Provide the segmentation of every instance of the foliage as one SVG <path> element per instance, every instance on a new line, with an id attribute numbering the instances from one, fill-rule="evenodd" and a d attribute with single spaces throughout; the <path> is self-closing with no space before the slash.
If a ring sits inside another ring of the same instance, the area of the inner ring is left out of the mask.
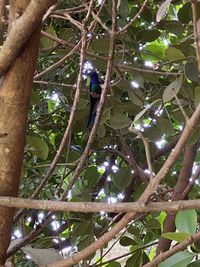
<path id="1" fill-rule="evenodd" d="M 199 79 L 194 42 L 191 8 L 190 3 L 182 0 L 164 1 L 157 0 L 148 2 L 141 14 L 133 24 L 129 26 L 126 32 L 117 36 L 115 51 L 115 65 L 112 70 L 111 84 L 96 138 L 86 164 L 79 178 L 68 195 L 68 201 L 80 201 L 113 202 L 136 201 L 147 186 L 135 173 L 127 157 L 127 152 L 121 139 L 127 144 L 130 153 L 140 168 L 147 171 L 146 153 L 142 138 L 129 131 L 130 126 L 139 131 L 149 140 L 153 171 L 155 175 L 163 165 L 172 149 L 170 145 L 181 132 L 185 124 L 182 107 L 189 118 L 200 101 L 199 92 Z M 58 66 L 39 77 L 35 76 L 28 120 L 27 141 L 23 165 L 22 180 L 20 187 L 20 196 L 29 198 L 41 182 L 57 152 L 68 122 L 74 98 L 79 68 L 80 50 L 78 50 Z M 115 214 L 99 213 L 81 213 L 63 212 L 54 214 L 52 223 L 45 226 L 41 233 L 30 243 L 33 249 L 46 249 L 53 248 L 69 255 L 88 246 L 108 230 L 108 225 L 113 222 Z M 81 0 L 60 1 L 61 3 L 43 25 L 43 30 L 55 37 L 64 40 L 63 45 L 43 35 L 41 39 L 37 70 L 39 74 L 68 54 L 81 38 L 81 31 L 64 16 L 63 10 L 68 9 L 70 16 L 81 23 L 86 13 Z M 59 162 L 48 183 L 40 193 L 39 198 L 43 199 L 58 200 L 66 190 L 87 142 L 89 131 L 86 127 L 89 109 L 88 78 L 84 77 L 83 90 L 74 122 L 69 151 L 67 145 L 59 160 Z M 162 213 L 146 214 L 128 228 L 128 236 L 122 236 L 118 245 L 128 247 L 131 253 L 126 259 L 126 266 L 141 266 L 149 261 L 156 248 L 150 244 L 161 237 L 163 226 Z M 87 59 L 98 71 L 104 81 L 110 38 L 108 33 L 98 22 L 90 37 L 90 45 L 86 54 Z M 180 242 L 189 236 L 182 233 L 195 234 L 198 214 L 194 211 L 188 211 L 187 215 L 179 212 L 176 218 L 176 225 L 180 233 L 165 234 L 165 237 Z M 47 212 L 29 211 L 24 214 L 23 221 L 15 224 L 14 234 L 20 229 L 22 235 L 26 236 L 46 219 Z M 118 28 L 122 28 L 136 15 L 144 1 L 118 1 Z M 181 155 L 163 181 L 166 192 L 152 196 L 152 200 L 164 200 L 172 198 L 168 193 L 175 185 L 182 166 L 183 155 Z M 158 266 L 187 266 L 197 254 L 186 251 L 178 253 Z M 111 1 L 107 1 L 99 15 L 108 28 L 111 24 Z M 17 266 L 29 266 L 24 254 L 19 250 L 15 259 Z M 194 199 L 199 197 L 199 185 L 195 184 L 189 196 Z M 199 127 L 196 134 L 191 135 L 188 145 L 196 143 L 199 139 Z M 120 260 L 115 260 L 111 263 L 106 263 L 108 267 L 120 265 Z M 97 1 L 93 10 L 96 14 L 100 6 Z M 88 261 L 96 261 L 98 256 L 92 255 Z M 69 12 L 72 8 L 80 6 L 79 11 Z M 160 146 L 170 147 L 161 153 Z M 182 223 L 188 215 L 189 222 Z M 199 163 L 198 152 L 195 162 Z M 109 248 L 103 248 L 104 252 Z"/>

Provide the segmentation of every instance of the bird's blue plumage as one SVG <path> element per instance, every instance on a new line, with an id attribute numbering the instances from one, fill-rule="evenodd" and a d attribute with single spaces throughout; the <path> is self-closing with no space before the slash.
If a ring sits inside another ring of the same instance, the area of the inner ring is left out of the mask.
<path id="1" fill-rule="evenodd" d="M 87 128 L 91 128 L 92 127 L 94 123 L 99 102 L 99 98 L 95 97 L 91 95 L 90 96 L 90 110 L 88 120 Z M 93 71 L 89 73 L 90 79 L 90 92 L 95 93 L 100 95 L 101 93 L 101 82 L 96 71 Z"/>

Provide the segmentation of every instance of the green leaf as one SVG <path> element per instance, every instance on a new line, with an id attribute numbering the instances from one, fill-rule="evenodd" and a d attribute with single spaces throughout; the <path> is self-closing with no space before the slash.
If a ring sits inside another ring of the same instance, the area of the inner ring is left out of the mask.
<path id="1" fill-rule="evenodd" d="M 187 265 L 187 267 L 199 267 L 200 265 L 200 260 L 196 260 L 198 261 L 194 261 Z"/>
<path id="2" fill-rule="evenodd" d="M 152 106 L 160 103 L 161 101 L 162 100 L 158 99 L 156 100 L 152 103 L 150 104 L 144 109 L 138 113 L 135 117 L 133 122 L 134 124 L 140 120 L 144 115 Z"/>
<path id="3" fill-rule="evenodd" d="M 173 33 L 173 34 L 178 36 L 179 35 L 183 33 L 181 32 L 183 32 L 185 28 L 180 22 L 176 21 L 167 21 L 166 23 L 165 21 L 164 28 L 165 29 L 171 33 Z"/>
<path id="4" fill-rule="evenodd" d="M 94 52 L 96 52 L 100 53 L 107 54 L 107 53 L 109 49 L 110 43 L 110 39 L 106 37 L 105 38 L 101 38 L 95 39 L 92 41 L 91 48 Z"/>
<path id="5" fill-rule="evenodd" d="M 120 168 L 117 172 L 112 174 L 113 181 L 117 188 L 122 191 L 122 190 L 130 184 L 132 176 L 131 171 L 130 165 L 126 167 Z"/>
<path id="6" fill-rule="evenodd" d="M 154 41 L 147 45 L 141 50 L 142 56 L 143 59 L 147 61 L 157 62 L 165 57 L 165 53 L 166 47 L 163 43 L 156 41 Z"/>
<path id="7" fill-rule="evenodd" d="M 42 46 L 45 48 L 51 48 L 55 46 L 56 42 L 49 38 L 44 36 L 42 36 L 41 39 Z M 56 33 L 52 25 L 49 25 L 46 29 L 45 31 L 50 34 L 56 37 Z"/>
<path id="8" fill-rule="evenodd" d="M 97 131 L 97 134 L 99 138 L 103 138 L 105 136 L 106 132 L 105 126 L 100 124 Z"/>
<path id="9" fill-rule="evenodd" d="M 188 238 L 190 235 L 190 234 L 182 232 L 170 232 L 162 234 L 162 237 L 164 237 L 168 239 L 178 241 L 176 242 L 181 242 Z"/>
<path id="10" fill-rule="evenodd" d="M 148 221 L 147 220 L 146 227 L 153 230 L 158 229 L 162 228 L 161 227 L 160 222 L 156 219 L 152 219 Z"/>
<path id="11" fill-rule="evenodd" d="M 194 102 L 196 108 L 200 102 L 200 86 L 196 86 L 198 87 L 195 87 L 195 97 Z"/>
<path id="12" fill-rule="evenodd" d="M 163 262 L 158 265 L 158 267 L 186 267 L 191 261 L 194 257 L 194 254 L 190 253 L 187 251 L 183 251 L 179 252 L 169 258 Z"/>
<path id="13" fill-rule="evenodd" d="M 178 19 L 180 23 L 187 24 L 190 22 L 191 18 L 190 14 L 191 10 L 191 4 L 188 2 L 187 2 L 179 9 L 178 14 Z"/>
<path id="14" fill-rule="evenodd" d="M 87 181 L 87 184 L 89 188 L 92 188 L 97 182 L 100 176 L 100 172 L 99 174 L 98 170 L 96 166 L 90 166 L 92 167 L 88 167 L 86 170 L 84 177 Z"/>
<path id="15" fill-rule="evenodd" d="M 200 136 L 200 127 L 197 127 L 193 132 L 190 137 L 187 143 L 187 145 L 193 145 L 194 144 L 199 140 Z"/>
<path id="16" fill-rule="evenodd" d="M 110 122 L 110 127 L 114 129 L 121 129 L 130 125 L 132 121 L 131 122 L 131 118 L 130 120 L 126 115 L 119 113 L 115 112 L 117 113 L 113 113 L 115 114 L 111 115 Z"/>
<path id="17" fill-rule="evenodd" d="M 120 242 L 119 240 L 120 245 L 124 246 L 137 245 L 137 242 L 135 241 L 131 238 L 127 236 L 123 236 L 120 240 Z"/>
<path id="18" fill-rule="evenodd" d="M 141 250 L 139 251 L 138 251 L 135 253 L 129 258 L 128 259 L 126 262 L 125 267 L 134 267 L 132 266 L 136 267 L 140 267 L 142 262 L 142 250 Z"/>
<path id="19" fill-rule="evenodd" d="M 160 6 L 157 12 L 156 19 L 157 22 L 159 22 L 163 19 L 166 14 L 172 0 L 165 0 Z"/>
<path id="20" fill-rule="evenodd" d="M 185 75 L 187 78 L 188 79 L 194 82 L 198 82 L 199 78 L 199 74 L 198 70 L 197 63 L 193 61 L 194 62 L 187 62 L 185 65 Z"/>
<path id="21" fill-rule="evenodd" d="M 31 146 L 32 147 L 34 148 L 30 150 L 32 151 L 31 152 L 38 157 L 44 160 L 46 160 L 48 156 L 49 150 L 47 143 L 43 140 L 37 137 L 33 136 L 27 136 L 26 140 L 27 144 Z"/>
<path id="22" fill-rule="evenodd" d="M 169 60 L 173 61 L 174 60 L 181 59 L 185 58 L 184 54 L 178 49 L 174 47 L 168 47 L 165 52 L 165 57 Z"/>
<path id="23" fill-rule="evenodd" d="M 163 100 L 164 102 L 168 102 L 172 100 L 174 97 L 179 91 L 181 87 L 182 83 L 182 76 L 180 76 L 180 77 L 176 79 L 170 84 L 165 88 L 163 95 Z"/>
<path id="24" fill-rule="evenodd" d="M 157 30 L 142 30 L 138 32 L 136 36 L 136 39 L 140 42 L 151 42 L 159 38 L 160 34 L 161 33 Z"/>
<path id="25" fill-rule="evenodd" d="M 159 117 L 158 120 L 158 126 L 162 132 L 163 134 L 170 135 L 174 134 L 174 132 L 175 132 L 172 124 L 170 120 L 168 119 L 164 119 L 166 118 Z"/>
<path id="26" fill-rule="evenodd" d="M 111 262 L 103 266 L 110 267 L 121 267 L 121 264 L 118 262 L 115 261 Z"/>
<path id="27" fill-rule="evenodd" d="M 180 232 L 184 232 L 189 234 L 192 235 L 196 233 L 197 221 L 197 214 L 195 210 L 182 210 L 184 211 L 179 211 L 176 215 L 175 223 L 177 228 L 179 231 Z"/>

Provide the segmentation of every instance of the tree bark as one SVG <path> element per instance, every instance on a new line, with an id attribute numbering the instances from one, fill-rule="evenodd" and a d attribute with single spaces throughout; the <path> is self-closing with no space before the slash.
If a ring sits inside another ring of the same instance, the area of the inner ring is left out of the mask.
<path id="1" fill-rule="evenodd" d="M 3 35 L 5 20 L 4 22 L 5 18 L 5 9 L 7 0 L 1 0 L 0 3 L 0 43 L 1 43 L 3 39 Z"/>
<path id="2" fill-rule="evenodd" d="M 27 117 L 33 78 L 39 47 L 40 27 L 38 27 L 24 46 L 19 53 L 17 57 L 13 62 L 10 68 L 1 79 L 0 88 L 0 163 L 0 196 L 17 196 L 20 179 L 23 157 L 26 135 L 26 129 Z M 5 265 L 6 256 L 6 252 L 10 242 L 12 224 L 14 209 L 0 207 L 0 266 Z M 14 1 L 10 1 L 10 7 L 9 24 L 19 16 L 29 3 L 29 0 L 16 0 Z"/>
<path id="3" fill-rule="evenodd" d="M 176 185 L 174 189 L 174 193 L 172 199 L 173 201 L 185 199 L 188 196 L 183 196 L 183 193 L 190 181 L 188 180 L 190 179 L 195 158 L 197 149 L 197 144 L 188 147 L 186 147 L 184 155 L 183 165 L 181 169 L 179 177 Z M 176 228 L 175 223 L 175 218 L 176 214 L 175 212 L 171 212 L 167 214 L 167 216 L 164 225 L 163 233 L 172 232 L 174 232 Z M 167 251 L 170 247 L 171 243 L 171 240 L 161 237 L 158 244 L 157 248 L 156 255 L 158 255 L 162 252 L 163 252 Z"/>

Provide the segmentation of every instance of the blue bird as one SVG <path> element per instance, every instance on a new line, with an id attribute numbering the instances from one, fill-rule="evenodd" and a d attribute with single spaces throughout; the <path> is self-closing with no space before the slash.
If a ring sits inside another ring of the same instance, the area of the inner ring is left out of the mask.
<path id="1" fill-rule="evenodd" d="M 100 98 L 90 95 L 90 110 L 88 119 L 87 128 L 91 128 L 93 126 L 95 119 L 98 106 L 100 99 Z M 100 96 L 101 94 L 101 86 L 102 82 L 100 80 L 96 71 L 92 70 L 89 74 L 90 78 L 90 84 L 89 88 L 91 93 L 94 93 Z"/>

